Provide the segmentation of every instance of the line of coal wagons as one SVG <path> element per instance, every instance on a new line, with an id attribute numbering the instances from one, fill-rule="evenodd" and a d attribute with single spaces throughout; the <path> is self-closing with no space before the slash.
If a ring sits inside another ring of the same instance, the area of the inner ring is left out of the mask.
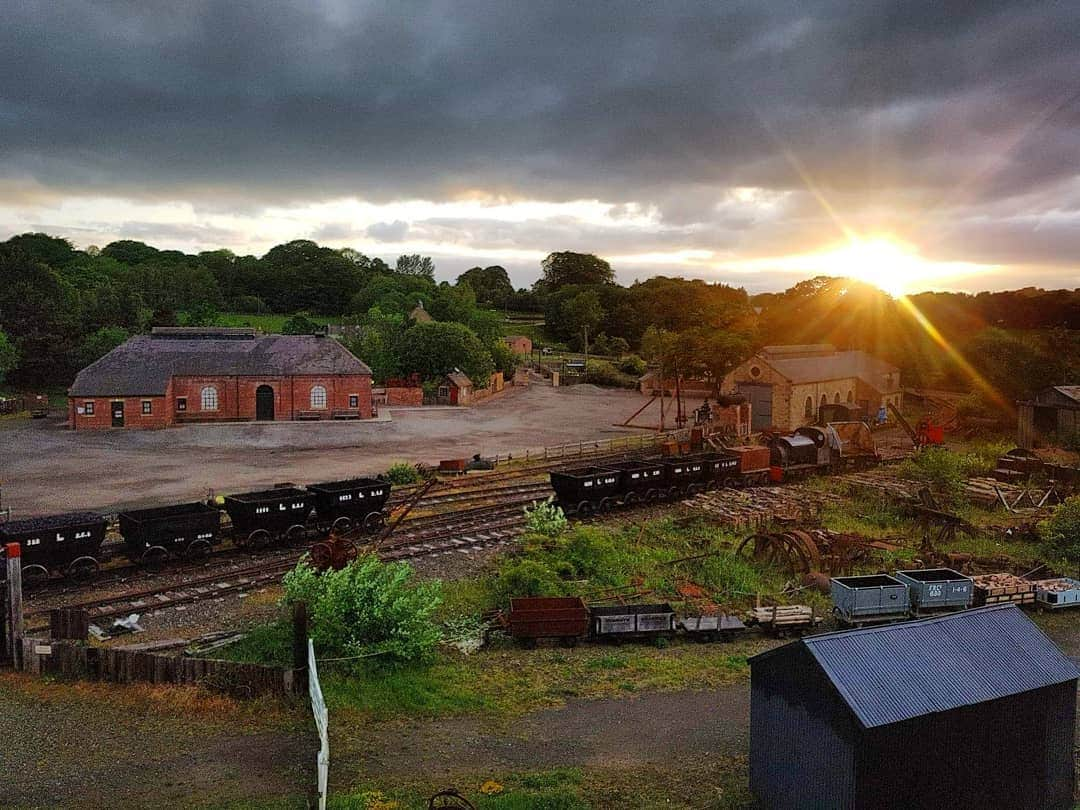
<path id="1" fill-rule="evenodd" d="M 230 517 L 232 542 L 238 547 L 257 552 L 275 543 L 296 546 L 330 532 L 345 533 L 358 529 L 373 533 L 385 524 L 383 509 L 391 493 L 391 483 L 379 477 L 363 477 L 304 486 L 282 484 L 267 490 L 228 495 L 223 498 L 120 512 L 117 520 L 124 554 L 134 563 L 156 569 L 174 558 L 203 559 L 223 540 L 222 510 Z M 107 517 L 95 512 L 75 512 L 19 519 L 0 523 L 0 544 L 19 543 L 22 554 L 23 585 L 30 588 L 57 574 L 78 581 L 88 581 L 98 572 L 108 525 Z"/>
<path id="2" fill-rule="evenodd" d="M 549 473 L 558 504 L 567 514 L 584 515 L 607 512 L 615 507 L 686 497 L 720 487 L 748 487 L 780 482 L 811 473 L 830 473 L 873 466 L 880 461 L 871 432 L 864 422 L 845 422 L 802 427 L 790 434 L 769 436 L 766 444 L 731 447 L 711 452 L 635 460 Z"/>

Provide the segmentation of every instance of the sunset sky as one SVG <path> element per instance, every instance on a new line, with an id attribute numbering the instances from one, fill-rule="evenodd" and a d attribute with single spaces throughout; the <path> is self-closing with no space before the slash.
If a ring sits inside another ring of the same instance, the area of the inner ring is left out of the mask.
<path id="1" fill-rule="evenodd" d="M 219 247 L 258 255 L 277 243 L 304 237 L 392 260 L 405 251 L 433 255 L 441 279 L 474 265 L 503 264 L 520 287 L 537 278 L 540 258 L 554 250 L 592 251 L 610 259 L 623 283 L 663 272 L 732 283 L 756 291 L 781 289 L 818 273 L 857 275 L 893 291 L 1080 286 L 1080 3 L 907 1 L 638 3 L 502 2 L 233 2 L 11 3 L 0 27 L 0 238 L 34 229 L 68 237 L 81 247 L 127 237 L 189 252 Z"/>

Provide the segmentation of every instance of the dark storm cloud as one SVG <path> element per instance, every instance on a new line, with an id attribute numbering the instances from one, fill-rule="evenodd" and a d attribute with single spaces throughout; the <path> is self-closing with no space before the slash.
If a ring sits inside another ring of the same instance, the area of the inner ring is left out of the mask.
<path id="1" fill-rule="evenodd" d="M 731 185 L 798 191 L 809 185 L 846 200 L 852 218 L 865 206 L 896 199 L 923 206 L 979 205 L 1034 192 L 1075 172 L 1080 150 L 1080 2 L 942 2 L 938 0 L 783 0 L 716 3 L 464 3 L 238 2 L 217 3 L 9 3 L 0 32 L 0 176 L 51 189 L 256 206 L 352 195 L 375 201 L 415 197 L 437 200 L 476 190 L 516 198 L 563 200 L 585 198 L 653 206 L 673 229 L 717 224 L 716 248 L 723 249 L 741 228 L 771 233 L 753 216 L 735 223 L 720 204 Z M 367 235 L 392 241 L 407 223 L 372 225 Z"/>

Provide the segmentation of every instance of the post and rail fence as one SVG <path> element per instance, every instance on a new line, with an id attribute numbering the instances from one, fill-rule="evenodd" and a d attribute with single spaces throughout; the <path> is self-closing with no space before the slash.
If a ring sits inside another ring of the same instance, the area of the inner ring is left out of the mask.
<path id="1" fill-rule="evenodd" d="M 657 447 L 665 442 L 685 440 L 689 434 L 689 430 L 684 429 L 650 434 L 633 434 L 598 440 L 584 440 L 555 445 L 496 454 L 492 460 L 496 466 L 506 465 L 523 462 L 543 462 L 563 459 L 584 458 L 618 452 L 636 452 Z"/>

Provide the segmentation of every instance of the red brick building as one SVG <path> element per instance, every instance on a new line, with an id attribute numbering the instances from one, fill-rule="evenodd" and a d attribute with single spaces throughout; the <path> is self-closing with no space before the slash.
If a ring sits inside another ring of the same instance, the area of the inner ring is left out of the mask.
<path id="1" fill-rule="evenodd" d="M 135 428 L 161 428 L 183 423 L 370 418 L 373 414 L 370 369 L 335 339 L 320 335 L 261 335 L 245 329 L 165 328 L 155 329 L 151 335 L 135 336 L 80 372 L 69 390 L 69 418 L 72 429 Z"/>

